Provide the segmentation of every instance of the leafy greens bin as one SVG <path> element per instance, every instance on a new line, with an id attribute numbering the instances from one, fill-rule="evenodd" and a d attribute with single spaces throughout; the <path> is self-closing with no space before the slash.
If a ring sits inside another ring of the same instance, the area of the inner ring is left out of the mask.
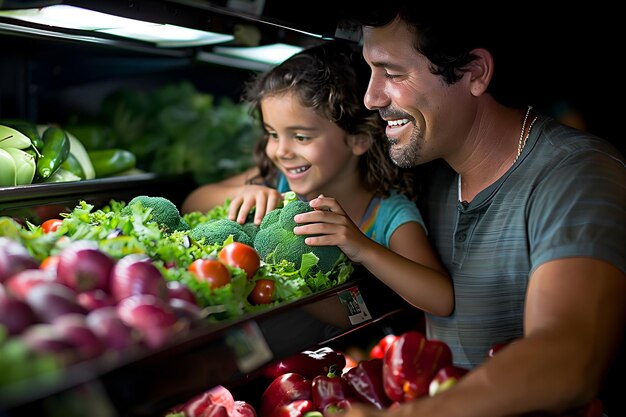
<path id="1" fill-rule="evenodd" d="M 196 259 L 215 259 L 224 246 L 236 239 L 232 234 L 221 240 L 207 244 L 204 238 L 194 239 L 191 233 L 202 225 L 227 220 L 228 202 L 205 213 L 193 212 L 180 216 L 175 206 L 168 200 L 161 197 L 137 196 L 129 203 L 113 201 L 101 209 L 96 210 L 94 206 L 82 201 L 70 212 L 60 214 L 63 219 L 58 229 L 46 233 L 42 227 L 28 223 L 24 227 L 8 217 L 0 217 L 0 234 L 21 243 L 39 263 L 60 252 L 73 241 L 92 241 L 102 251 L 117 261 L 130 254 L 147 255 L 168 281 L 180 281 L 192 290 L 200 307 L 212 312 L 206 320 L 219 321 L 236 317 L 249 312 L 259 311 L 339 285 L 347 281 L 353 271 L 353 265 L 342 253 L 331 269 L 320 270 L 318 264 L 319 258 L 312 252 L 302 254 L 298 264 L 271 256 L 262 257 L 260 268 L 250 280 L 243 269 L 233 268 L 230 284 L 213 289 L 208 282 L 198 279 L 189 268 Z M 272 303 L 256 304 L 249 301 L 248 296 L 258 280 L 272 280 L 276 290 Z M 284 203 L 288 204 L 289 196 Z"/>
<path id="2" fill-rule="evenodd" d="M 88 150 L 118 148 L 129 150 L 137 157 L 137 168 L 159 174 L 177 174 L 190 173 L 198 184 L 213 182 L 243 171 L 253 164 L 253 149 L 261 133 L 246 104 L 234 102 L 227 98 L 215 99 L 211 94 L 201 93 L 188 81 L 165 86 L 150 92 L 131 90 L 118 90 L 105 98 L 98 113 L 92 117 L 75 115 L 64 127 L 81 141 Z"/>

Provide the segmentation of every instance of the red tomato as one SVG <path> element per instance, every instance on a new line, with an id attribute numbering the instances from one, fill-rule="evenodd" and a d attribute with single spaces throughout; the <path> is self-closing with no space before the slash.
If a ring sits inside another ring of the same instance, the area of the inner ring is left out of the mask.
<path id="1" fill-rule="evenodd" d="M 197 259 L 189 266 L 188 270 L 202 280 L 207 281 L 212 289 L 218 288 L 230 283 L 231 279 L 230 272 L 224 264 L 218 260 L 212 259 Z"/>
<path id="2" fill-rule="evenodd" d="M 41 226 L 43 230 L 44 233 L 48 233 L 56 231 L 61 225 L 63 220 L 59 219 L 50 219 L 45 221 L 44 221 Z"/>
<path id="3" fill-rule="evenodd" d="M 221 261 L 232 267 L 243 269 L 246 273 L 248 279 L 251 279 L 257 272 L 260 266 L 260 258 L 258 252 L 251 246 L 238 242 L 233 242 L 223 247 L 218 256 Z"/>
<path id="4" fill-rule="evenodd" d="M 260 279 L 256 281 L 256 282 L 254 287 L 248 297 L 249 301 L 253 304 L 266 304 L 270 303 L 274 300 L 275 290 L 275 284 L 273 280 L 267 279 Z"/>

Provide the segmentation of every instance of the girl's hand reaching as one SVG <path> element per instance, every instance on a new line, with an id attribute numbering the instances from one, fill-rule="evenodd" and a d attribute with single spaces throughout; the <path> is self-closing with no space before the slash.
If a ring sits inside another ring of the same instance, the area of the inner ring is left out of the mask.
<path id="1" fill-rule="evenodd" d="M 320 196 L 308 202 L 315 211 L 299 214 L 294 217 L 295 222 L 304 224 L 294 228 L 294 235 L 316 235 L 305 238 L 305 243 L 312 246 L 338 246 L 352 262 L 362 263 L 366 256 L 364 250 L 375 243 L 360 231 L 357 225 L 350 219 L 341 206 L 334 198 Z"/>
<path id="2" fill-rule="evenodd" d="M 256 207 L 254 215 L 254 224 L 259 225 L 266 213 L 276 208 L 283 200 L 282 194 L 275 189 L 261 185 L 244 185 L 241 190 L 232 200 L 229 207 L 228 218 L 241 224 L 245 223 L 248 215 L 251 211 L 253 207 Z"/>

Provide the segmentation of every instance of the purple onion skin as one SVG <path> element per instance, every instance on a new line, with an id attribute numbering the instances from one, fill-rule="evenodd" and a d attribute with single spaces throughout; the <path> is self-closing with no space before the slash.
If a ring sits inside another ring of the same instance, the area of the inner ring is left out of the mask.
<path id="1" fill-rule="evenodd" d="M 57 266 L 57 280 L 78 292 L 82 292 L 96 289 L 107 290 L 109 289 L 110 276 L 115 262 L 109 255 L 99 249 L 95 243 L 88 241 L 77 241 L 64 248 L 59 255 L 59 262 Z"/>
<path id="2" fill-rule="evenodd" d="M 49 270 L 35 269 L 26 269 L 14 275 L 7 280 L 4 285 L 7 292 L 14 297 L 19 299 L 24 300 L 32 288 L 42 283 L 56 282 L 56 275 Z"/>
<path id="3" fill-rule="evenodd" d="M 34 269 L 38 268 L 38 263 L 34 257 L 30 254 L 26 248 L 17 242 L 5 237 L 0 237 L 0 283 L 4 283 L 9 278 L 15 274 L 26 269 Z"/>
<path id="4" fill-rule="evenodd" d="M 48 323 L 39 323 L 31 326 L 24 331 L 19 337 L 29 348 L 37 352 L 52 354 L 62 362 L 66 366 L 76 362 L 78 360 L 75 349 L 75 344 L 63 336 L 56 327 Z"/>
<path id="5" fill-rule="evenodd" d="M 185 320 L 179 320 L 174 312 L 167 302 L 160 299 L 150 294 L 142 294 L 129 297 L 119 302 L 117 306 L 117 310 L 120 317 L 126 324 L 136 329 L 141 333 L 143 342 L 150 348 L 159 348 L 175 338 L 179 334 L 183 333 L 189 329 L 189 323 Z"/>
<path id="6" fill-rule="evenodd" d="M 168 299 L 180 299 L 185 300 L 194 304 L 198 305 L 197 299 L 195 295 L 191 289 L 180 281 L 169 281 L 167 283 Z"/>
<path id="7" fill-rule="evenodd" d="M 53 320 L 52 325 L 58 330 L 62 337 L 71 342 L 74 346 L 73 348 L 76 353 L 76 357 L 78 361 L 93 359 L 99 357 L 105 351 L 105 346 L 101 340 L 91 329 L 86 323 L 85 316 L 81 314 L 66 314 L 58 317 Z"/>
<path id="8" fill-rule="evenodd" d="M 78 303 L 86 309 L 90 311 L 98 309 L 104 307 L 113 306 L 115 305 L 115 301 L 112 296 L 103 290 L 98 289 L 82 292 L 77 294 L 77 299 Z"/>
<path id="9" fill-rule="evenodd" d="M 179 320 L 185 320 L 189 322 L 190 326 L 194 326 L 200 323 L 200 320 L 203 318 L 202 311 L 198 305 L 189 301 L 181 299 L 174 298 L 169 300 L 168 299 L 168 303 L 171 309 L 172 309 Z"/>
<path id="10" fill-rule="evenodd" d="M 31 289 L 26 298 L 26 301 L 35 312 L 41 321 L 49 323 L 53 321 L 56 317 L 66 314 L 73 313 L 86 314 L 87 310 L 77 302 L 76 293 L 69 288 L 59 283 L 53 282 L 49 283 L 42 283 Z"/>
<path id="11" fill-rule="evenodd" d="M 34 312 L 26 302 L 6 295 L 0 295 L 0 325 L 4 326 L 10 336 L 16 335 L 21 333 L 30 326 L 39 322 L 39 320 Z"/>
<path id="12" fill-rule="evenodd" d="M 122 351 L 138 344 L 140 340 L 140 334 L 131 327 L 125 324 L 118 316 L 116 307 L 111 306 L 97 309 L 90 312 L 86 317 L 86 323 L 92 330 L 103 342 L 107 348 L 116 351 Z"/>
<path id="13" fill-rule="evenodd" d="M 118 302 L 131 296 L 143 294 L 150 294 L 162 300 L 166 300 L 168 291 L 165 279 L 158 268 L 154 265 L 150 259 L 143 255 L 133 254 L 124 257 L 117 262 L 114 267 L 111 274 L 111 293 L 114 298 Z"/>

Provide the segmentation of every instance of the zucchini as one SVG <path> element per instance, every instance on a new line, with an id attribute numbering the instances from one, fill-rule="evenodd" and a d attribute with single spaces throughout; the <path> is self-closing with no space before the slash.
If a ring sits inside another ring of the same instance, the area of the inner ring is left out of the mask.
<path id="1" fill-rule="evenodd" d="M 52 176 L 52 175 L 68 157 L 70 149 L 70 142 L 64 130 L 58 127 L 50 126 L 44 131 L 43 136 L 44 146 L 41 151 L 41 156 L 37 161 L 37 173 L 40 178 L 44 180 Z"/>
<path id="2" fill-rule="evenodd" d="M 75 175 L 81 179 L 86 179 L 85 172 L 81 164 L 75 155 L 70 152 L 70 153 L 64 162 L 59 167 L 70 172 Z"/>
<path id="3" fill-rule="evenodd" d="M 95 173 L 96 178 L 101 178 L 111 176 L 135 167 L 136 159 L 135 155 L 126 149 L 115 149 L 94 150 L 88 151 L 88 155 L 92 163 Z"/>

